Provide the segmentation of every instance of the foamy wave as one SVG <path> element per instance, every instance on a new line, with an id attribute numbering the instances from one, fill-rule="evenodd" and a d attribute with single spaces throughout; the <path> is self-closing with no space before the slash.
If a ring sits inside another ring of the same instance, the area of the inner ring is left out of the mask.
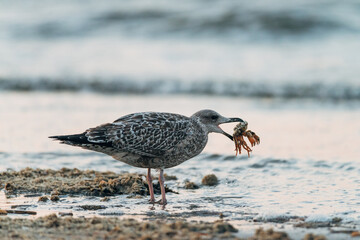
<path id="1" fill-rule="evenodd" d="M 240 81 L 226 81 L 222 82 L 216 81 L 192 81 L 194 82 L 175 80 L 158 80 L 138 81 L 127 79 L 106 80 L 92 79 L 81 80 L 71 79 L 54 79 L 43 78 L 39 79 L 0 79 L 0 90 L 7 91 L 47 91 L 51 92 L 68 91 L 74 92 L 85 91 L 100 93 L 141 94 L 179 94 L 212 95 L 256 98 L 296 98 L 303 99 L 308 98 L 313 99 L 336 100 L 360 100 L 360 86 L 355 84 L 343 83 L 277 83 L 279 84 L 271 83 L 252 82 Z"/>

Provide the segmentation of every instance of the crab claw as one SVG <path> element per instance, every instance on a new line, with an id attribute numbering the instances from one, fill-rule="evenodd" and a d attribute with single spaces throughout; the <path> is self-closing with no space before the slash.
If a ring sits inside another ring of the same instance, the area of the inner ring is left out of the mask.
<path id="1" fill-rule="evenodd" d="M 260 144 L 260 140 L 259 136 L 254 133 L 254 137 L 256 141 L 257 144 Z"/>
<path id="2" fill-rule="evenodd" d="M 249 131 L 248 130 L 245 134 L 245 135 L 248 139 L 252 147 L 255 146 L 256 142 L 256 139 L 254 137 L 253 132 Z"/>
<path id="3" fill-rule="evenodd" d="M 253 132 L 249 130 L 249 131 L 246 132 L 245 135 L 248 139 L 250 142 L 252 147 L 256 146 L 255 145 L 260 143 L 260 138 Z"/>

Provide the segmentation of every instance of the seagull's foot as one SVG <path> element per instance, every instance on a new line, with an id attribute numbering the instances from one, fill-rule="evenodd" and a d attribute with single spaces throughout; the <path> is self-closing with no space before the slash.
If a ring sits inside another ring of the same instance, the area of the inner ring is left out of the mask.
<path id="1" fill-rule="evenodd" d="M 160 205 L 165 205 L 163 206 L 167 205 L 167 200 L 161 200 L 160 203 Z"/>
<path id="2" fill-rule="evenodd" d="M 160 200 L 155 203 L 157 203 L 164 206 L 167 205 L 167 200 L 166 199 L 164 200 Z"/>
<path id="3" fill-rule="evenodd" d="M 147 201 L 151 204 L 155 204 L 156 203 L 155 198 L 151 198 Z"/>

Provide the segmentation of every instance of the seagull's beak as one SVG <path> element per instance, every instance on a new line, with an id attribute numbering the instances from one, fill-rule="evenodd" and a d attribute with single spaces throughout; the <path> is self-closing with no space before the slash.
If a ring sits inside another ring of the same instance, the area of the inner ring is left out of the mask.
<path id="1" fill-rule="evenodd" d="M 245 122 L 245 121 L 239 118 L 228 118 L 230 119 L 226 122 L 223 123 L 237 122 Z"/>
<path id="2" fill-rule="evenodd" d="M 222 120 L 221 118 L 221 122 L 220 124 L 226 123 L 237 122 L 245 122 L 245 121 L 239 118 L 223 118 Z M 233 136 L 229 134 L 224 131 L 219 127 L 221 131 L 220 133 L 221 133 L 226 136 L 232 141 L 233 141 Z"/>

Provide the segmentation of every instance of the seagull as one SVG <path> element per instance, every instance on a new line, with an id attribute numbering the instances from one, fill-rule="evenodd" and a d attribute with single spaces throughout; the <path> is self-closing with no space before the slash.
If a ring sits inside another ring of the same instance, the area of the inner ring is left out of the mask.
<path id="1" fill-rule="evenodd" d="M 161 191 L 161 199 L 158 203 L 165 205 L 167 204 L 165 193 L 163 169 L 174 167 L 200 154 L 207 144 L 209 133 L 221 133 L 233 141 L 233 137 L 224 131 L 218 126 L 221 124 L 235 122 L 245 122 L 239 118 L 227 118 L 212 110 L 206 109 L 197 112 L 189 117 L 174 113 L 158 112 L 142 112 L 130 114 L 119 118 L 112 123 L 108 123 L 89 129 L 79 134 L 55 136 L 48 137 L 57 140 L 64 144 L 80 147 L 84 149 L 100 152 L 111 156 L 115 159 L 135 167 L 147 168 L 147 181 L 149 186 L 150 198 L 149 203 L 155 203 L 154 193 L 151 174 L 151 169 L 159 169 L 159 180 Z"/>

